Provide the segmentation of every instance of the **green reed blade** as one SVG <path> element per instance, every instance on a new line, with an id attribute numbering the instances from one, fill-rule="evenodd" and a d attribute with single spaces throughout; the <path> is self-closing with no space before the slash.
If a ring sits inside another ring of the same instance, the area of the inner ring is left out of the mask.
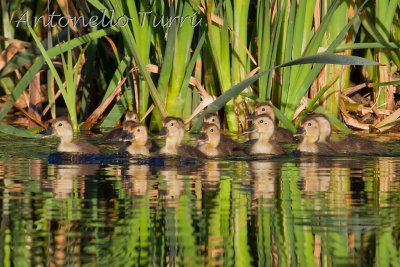
<path id="1" fill-rule="evenodd" d="M 33 38 L 37 44 L 42 54 L 44 59 L 49 67 L 49 68 L 54 76 L 55 80 L 56 81 L 58 86 L 61 91 L 66 104 L 69 111 L 74 107 L 71 104 L 68 100 L 68 93 L 65 88 L 64 89 L 63 83 L 57 71 L 56 70 L 54 65 L 51 60 L 49 56 L 49 53 L 46 51 L 33 30 L 30 26 L 29 28 L 28 28 Z M 63 67 L 65 67 L 65 64 L 63 64 Z"/>
<path id="2" fill-rule="evenodd" d="M 157 91 L 159 92 L 161 98 L 164 99 L 166 94 L 170 77 L 172 70 L 175 51 L 175 42 L 176 38 L 175 37 L 176 25 L 174 22 L 169 28 L 167 34 L 167 39 L 165 49 L 165 55 L 164 55 L 157 87 Z M 162 119 L 159 112 L 157 110 L 153 110 L 152 117 L 149 128 L 151 130 L 161 130 L 161 125 Z M 169 14 L 170 17 L 175 17 L 175 10 L 172 4 L 170 7 Z"/>
<path id="3" fill-rule="evenodd" d="M 295 32 L 294 31 L 294 25 L 296 5 L 296 1 L 292 0 L 290 5 L 290 9 L 287 29 L 284 31 L 288 33 L 287 34 L 285 40 L 285 48 L 284 53 L 283 62 L 288 62 L 291 58 L 293 52 L 292 51 L 296 45 L 293 41 Z M 278 108 L 281 101 L 285 103 L 286 103 L 289 93 L 290 77 L 290 69 L 283 69 L 282 72 L 282 85 L 278 104 Z M 297 46 L 300 47 L 300 45 Z"/>
<path id="4" fill-rule="evenodd" d="M 30 138 L 42 138 L 42 135 L 36 134 L 29 131 L 16 128 L 6 123 L 0 121 L 0 132 L 4 133 L 5 134 L 14 136 Z"/>

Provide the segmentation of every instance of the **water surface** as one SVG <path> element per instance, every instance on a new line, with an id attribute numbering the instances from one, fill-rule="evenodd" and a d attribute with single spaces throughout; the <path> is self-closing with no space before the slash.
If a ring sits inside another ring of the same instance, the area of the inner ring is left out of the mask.
<path id="1" fill-rule="evenodd" d="M 2 266 L 111 266 L 174 266 L 197 266 L 201 265 L 222 266 L 304 266 L 363 265 L 399 266 L 400 200 L 400 156 L 397 139 L 384 144 L 392 152 L 384 157 L 364 156 L 299 157 L 287 156 L 263 159 L 241 158 L 225 158 L 206 161 L 156 158 L 148 159 L 126 159 L 111 154 L 118 149 L 118 145 L 102 145 L 104 154 L 81 163 L 58 161 L 48 155 L 55 150 L 57 139 L 35 140 L 1 136 L 0 141 L 0 210 L 2 214 L 0 228 L 0 258 Z"/>

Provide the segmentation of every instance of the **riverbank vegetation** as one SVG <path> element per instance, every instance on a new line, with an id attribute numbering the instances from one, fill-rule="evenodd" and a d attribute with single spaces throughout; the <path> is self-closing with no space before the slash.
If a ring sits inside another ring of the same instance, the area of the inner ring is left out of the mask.
<path id="1" fill-rule="evenodd" d="M 2 2 L 0 77 L 0 119 L 10 124 L 20 117 L 27 128 L 47 127 L 50 121 L 60 115 L 69 115 L 76 131 L 81 126 L 89 128 L 95 125 L 114 128 L 126 110 L 137 110 L 141 119 L 154 131 L 159 130 L 162 118 L 168 115 L 183 118 L 188 127 L 198 129 L 201 118 L 195 123 L 202 111 L 215 111 L 220 109 L 226 126 L 231 132 L 245 129 L 245 117 L 252 112 L 253 101 L 270 101 L 276 108 L 277 116 L 284 127 L 294 130 L 299 119 L 311 110 L 328 115 L 332 123 L 340 130 L 387 130 L 396 123 L 400 115 L 398 93 L 400 58 L 400 22 L 398 1 L 323 1 L 319 0 L 303 1 L 235 1 L 192 0 L 188 1 L 112 1 L 84 0 L 70 1 L 61 0 L 56 2 L 40 1 Z M 27 135 L 7 124 L 0 131 L 17 135 Z M 287 67 L 272 68 L 290 62 Z M 345 58 L 339 55 L 363 57 Z"/>

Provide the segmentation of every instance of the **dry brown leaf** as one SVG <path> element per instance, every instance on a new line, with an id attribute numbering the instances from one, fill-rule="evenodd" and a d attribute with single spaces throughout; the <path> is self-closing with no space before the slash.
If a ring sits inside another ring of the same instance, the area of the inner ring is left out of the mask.
<path id="1" fill-rule="evenodd" d="M 23 43 L 17 42 L 12 42 L 6 49 L 1 52 L 0 57 L 0 70 L 2 70 L 8 61 L 10 61 L 16 54 L 25 50 L 25 47 Z"/>
<path id="2" fill-rule="evenodd" d="M 370 125 L 368 124 L 364 124 L 359 122 L 348 114 L 345 107 L 343 100 L 341 100 L 340 103 L 340 109 L 342 113 L 343 118 L 346 124 L 359 129 L 368 130 Z"/>

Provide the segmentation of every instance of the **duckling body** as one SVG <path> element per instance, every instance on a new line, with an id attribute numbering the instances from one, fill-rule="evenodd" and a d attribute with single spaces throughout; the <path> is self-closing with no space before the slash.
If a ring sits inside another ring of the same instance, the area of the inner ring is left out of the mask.
<path id="1" fill-rule="evenodd" d="M 262 154 L 281 155 L 285 153 L 282 147 L 276 143 L 271 139 L 274 134 L 275 128 L 275 124 L 273 120 L 267 114 L 258 115 L 253 117 L 253 122 L 251 126 L 244 133 L 249 133 L 258 132 L 258 138 L 250 147 L 249 153 L 253 155 L 256 154 Z"/>
<path id="2" fill-rule="evenodd" d="M 231 155 L 239 155 L 241 151 L 233 149 L 235 148 L 229 144 L 222 142 L 222 136 L 219 128 L 217 125 L 208 123 L 203 123 L 198 140 L 203 141 L 198 145 L 199 150 L 209 157 L 217 157 Z M 243 151 L 241 154 L 244 154 Z"/>
<path id="3" fill-rule="evenodd" d="M 341 140 L 337 142 L 334 142 L 335 146 L 335 150 L 340 153 L 350 153 L 371 154 L 382 154 L 387 153 L 387 150 L 382 146 L 379 143 L 357 136 L 354 135 Z"/>
<path id="4" fill-rule="evenodd" d="M 229 147 L 238 154 L 241 154 L 242 150 L 241 144 L 233 139 L 227 135 L 223 134 L 221 131 L 221 124 L 217 113 L 209 113 L 205 115 L 204 119 L 204 123 L 213 124 L 217 126 L 220 131 L 220 143 L 222 147 Z"/>
<path id="5" fill-rule="evenodd" d="M 127 141 L 129 143 L 119 151 L 122 152 L 127 152 L 131 155 L 139 155 L 150 156 L 152 148 L 157 149 L 153 145 L 151 141 L 148 137 L 147 128 L 143 124 L 131 121 L 124 124 L 124 129 L 121 136 L 123 141 Z"/>
<path id="6" fill-rule="evenodd" d="M 95 146 L 86 141 L 79 141 L 73 140 L 73 132 L 71 124 L 66 119 L 62 118 L 54 119 L 52 126 L 42 137 L 55 136 L 59 137 L 61 141 L 57 149 L 58 152 L 74 153 L 87 154 L 95 154 L 100 153 L 99 149 Z"/>
<path id="7" fill-rule="evenodd" d="M 283 143 L 296 143 L 299 141 L 298 140 L 293 134 L 290 130 L 280 127 L 275 127 L 275 130 L 273 136 L 271 137 L 271 141 Z M 264 114 L 268 115 L 273 121 L 275 123 L 276 119 L 274 111 L 271 105 L 267 103 L 257 103 L 255 106 L 254 113 L 247 118 L 247 121 L 252 121 L 256 116 Z M 257 139 L 258 137 L 258 132 L 254 132 L 250 134 L 250 139 Z"/>
<path id="8" fill-rule="evenodd" d="M 165 146 L 161 148 L 159 153 L 166 155 L 189 157 L 198 158 L 206 158 L 206 155 L 200 151 L 196 148 L 189 145 L 183 144 L 182 143 L 185 131 L 184 127 L 184 123 L 181 118 L 171 117 L 166 117 L 163 121 L 163 126 L 159 134 L 159 137 L 166 137 L 166 142 Z"/>
<path id="9" fill-rule="evenodd" d="M 319 143 L 324 143 L 328 145 L 333 148 L 338 153 L 349 153 L 372 154 L 382 154 L 388 151 L 378 143 L 355 135 L 345 138 L 339 141 L 334 142 L 330 141 L 331 130 L 331 126 L 329 120 L 325 115 L 321 114 L 312 114 L 314 115 L 309 115 L 304 119 L 310 118 L 314 118 L 319 123 L 320 129 L 320 134 Z"/>
<path id="10" fill-rule="evenodd" d="M 311 154 L 324 154 L 326 155 L 335 154 L 335 151 L 330 144 L 325 142 L 321 143 L 318 142 L 320 138 L 320 125 L 315 118 L 308 118 L 310 119 L 303 120 L 296 134 L 305 136 L 303 140 L 298 146 L 296 150 L 302 153 Z"/>
<path id="11" fill-rule="evenodd" d="M 123 129 L 123 127 L 121 127 L 112 130 L 104 136 L 102 140 L 105 141 L 117 141 L 120 139 Z M 127 122 L 131 121 L 135 122 L 139 122 L 138 114 L 134 111 L 127 111 L 125 115 L 123 125 Z"/>

